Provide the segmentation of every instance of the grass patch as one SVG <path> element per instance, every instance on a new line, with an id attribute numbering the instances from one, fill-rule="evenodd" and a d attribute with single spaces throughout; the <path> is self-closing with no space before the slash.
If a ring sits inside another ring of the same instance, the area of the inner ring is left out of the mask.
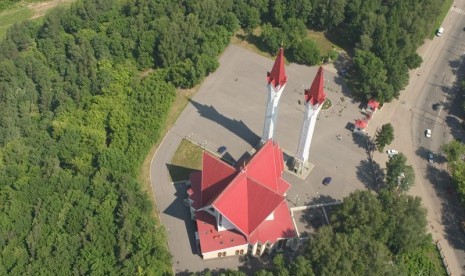
<path id="1" fill-rule="evenodd" d="M 175 182 L 189 179 L 189 174 L 202 168 L 202 157 L 203 149 L 197 145 L 185 139 L 184 138 L 175 153 L 171 162 L 168 166 L 169 172 L 173 182 Z"/>
<path id="2" fill-rule="evenodd" d="M 436 18 L 433 30 L 431 30 L 429 39 L 430 38 L 431 39 L 436 35 L 436 31 L 442 24 L 448 12 L 452 5 L 453 1 L 451 0 L 445 0 L 441 8 L 441 12 Z"/>
<path id="3" fill-rule="evenodd" d="M 324 102 L 322 108 L 322 110 L 327 110 L 331 108 L 332 106 L 332 102 L 331 100 L 327 98 Z"/>
<path id="4" fill-rule="evenodd" d="M 7 29 L 14 24 L 17 23 L 21 22 L 28 19 L 33 16 L 33 11 L 27 7 L 21 7 L 17 6 L 17 7 L 9 9 L 6 10 L 1 13 L 0 14 L 0 39 L 3 39 L 5 37 Z"/>
<path id="5" fill-rule="evenodd" d="M 325 33 L 311 30 L 307 30 L 307 38 L 308 38 L 314 41 L 318 47 L 322 55 L 326 55 L 327 54 L 334 48 L 337 50 L 341 50 L 341 48 L 336 45 L 330 40 L 328 38 Z"/>
<path id="6" fill-rule="evenodd" d="M 231 43 L 249 50 L 250 51 L 255 53 L 269 58 L 274 58 L 270 54 L 260 49 L 260 46 L 259 37 L 261 34 L 261 27 L 258 27 L 254 29 L 252 33 L 248 33 L 242 29 L 238 30 L 233 36 L 231 40 Z"/>

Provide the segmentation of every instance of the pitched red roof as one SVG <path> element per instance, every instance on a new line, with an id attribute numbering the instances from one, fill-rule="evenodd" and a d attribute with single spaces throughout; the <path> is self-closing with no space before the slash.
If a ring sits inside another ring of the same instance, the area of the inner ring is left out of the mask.
<path id="1" fill-rule="evenodd" d="M 285 73 L 284 64 L 283 48 L 280 48 L 274 64 L 272 69 L 270 73 L 268 73 L 267 78 L 267 82 L 275 87 L 279 87 L 277 86 L 283 87 L 287 80 L 287 77 Z"/>
<path id="2" fill-rule="evenodd" d="M 324 84 L 323 69 L 321 66 L 318 71 L 310 88 L 305 90 L 305 101 L 310 103 L 313 106 L 318 103 L 318 104 L 322 104 L 326 98 L 326 94 L 324 92 Z"/>
<path id="3" fill-rule="evenodd" d="M 247 172 L 242 172 L 213 203 L 213 207 L 215 208 L 244 234 L 249 235 L 274 211 L 279 204 L 283 201 L 284 197 L 271 190 L 258 182 L 248 177 Z"/>
<path id="4" fill-rule="evenodd" d="M 230 247 L 243 245 L 247 244 L 246 238 L 243 234 L 238 231 L 233 229 L 229 230 L 223 231 L 218 232 L 216 226 L 216 221 L 214 217 L 208 213 L 204 211 L 196 212 L 196 221 L 198 232 L 200 244 L 200 248 L 202 252 L 209 252 L 221 250 L 225 249 Z"/>
<path id="5" fill-rule="evenodd" d="M 272 142 L 268 142 L 256 153 L 246 166 L 248 177 L 252 178 L 265 185 L 270 189 L 276 192 L 278 191 L 278 180 L 281 176 L 284 169 L 283 155 L 277 144 L 273 144 Z"/>
<path id="6" fill-rule="evenodd" d="M 274 211 L 274 220 L 267 220 L 260 224 L 256 231 L 249 236 L 249 243 L 256 243 L 257 241 L 263 243 L 269 241 L 273 243 L 279 239 L 288 238 L 292 238 L 297 236 L 287 203 L 283 200 Z"/>
<path id="7" fill-rule="evenodd" d="M 362 129 L 365 129 L 367 127 L 368 123 L 366 120 L 358 119 L 356 120 L 355 121 L 355 127 Z"/>
<path id="8" fill-rule="evenodd" d="M 203 156 L 203 162 L 200 192 L 200 205 L 203 206 L 207 205 L 219 195 L 231 181 L 237 173 L 235 168 L 220 160 L 219 160 L 210 154 L 204 151 Z"/>
<path id="9" fill-rule="evenodd" d="M 378 108 L 380 104 L 376 101 L 373 99 L 371 99 L 369 100 L 367 105 L 372 109 L 376 109 Z"/>
<path id="10" fill-rule="evenodd" d="M 192 185 L 189 195 L 194 202 L 193 207 L 198 210 L 199 208 L 210 204 L 204 202 L 208 202 L 231 223 L 235 226 L 236 230 L 225 230 L 217 233 L 224 233 L 231 231 L 235 234 L 239 230 L 247 240 L 253 239 L 255 240 L 275 242 L 278 238 L 285 238 L 295 233 L 288 207 L 284 199 L 284 195 L 291 185 L 282 178 L 282 173 L 284 169 L 283 154 L 278 145 L 269 140 L 250 160 L 247 164 L 240 168 L 235 169 L 208 154 L 204 154 L 203 169 L 200 179 L 198 174 L 194 173 L 190 177 Z M 211 251 L 219 245 L 212 241 L 210 236 L 199 233 L 202 252 Z M 212 225 L 208 231 L 214 233 L 215 222 L 208 222 Z M 201 206 L 195 204 L 195 200 L 199 201 L 199 197 L 203 200 Z M 208 244 L 212 243 L 216 246 L 203 246 L 202 243 Z M 266 220 L 272 213 L 274 220 Z M 214 220 L 214 217 L 206 213 L 210 218 Z M 197 223 L 200 232 L 199 218 Z M 211 201 L 204 200 L 211 197 Z M 206 220 L 206 218 L 200 218 L 200 220 Z M 222 248 L 231 247 L 226 245 Z M 206 240 L 202 241 L 203 236 Z M 210 247 L 212 250 L 205 249 Z"/>

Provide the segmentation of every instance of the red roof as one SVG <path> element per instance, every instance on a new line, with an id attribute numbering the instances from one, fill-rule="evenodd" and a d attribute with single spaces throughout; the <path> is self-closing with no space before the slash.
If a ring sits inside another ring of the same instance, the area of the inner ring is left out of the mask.
<path id="1" fill-rule="evenodd" d="M 247 244 L 247 241 L 244 235 L 235 229 L 218 232 L 216 228 L 216 222 L 214 217 L 208 213 L 204 211 L 200 211 L 196 212 L 197 226 L 201 250 L 203 252 L 210 252 L 220 250 L 231 247 L 236 246 Z"/>
<path id="2" fill-rule="evenodd" d="M 273 243 L 279 239 L 286 238 L 292 238 L 297 236 L 287 203 L 283 200 L 274 211 L 274 220 L 263 221 L 257 229 L 249 238 L 249 242 L 253 244 L 258 241 L 262 243 L 269 241 Z"/>
<path id="3" fill-rule="evenodd" d="M 286 238 L 291 234 L 295 236 L 292 220 L 286 203 L 284 199 L 284 195 L 291 185 L 281 177 L 284 169 L 283 154 L 278 145 L 269 140 L 250 160 L 248 164 L 236 170 L 223 162 L 208 154 L 204 154 L 203 169 L 201 177 L 196 173 L 191 174 L 192 187 L 189 192 L 190 198 L 194 201 L 193 208 L 198 209 L 207 205 L 205 199 L 209 198 L 213 199 L 211 205 L 239 230 L 247 239 L 275 242 L 278 238 Z M 274 219 L 269 221 L 265 219 L 273 213 Z M 208 252 L 208 246 L 202 246 L 202 252 Z M 202 197 L 202 205 L 194 203 Z M 213 216 L 205 214 L 210 217 L 214 220 Z M 218 232 L 224 233 L 230 230 Z M 213 227 L 217 224 L 212 222 Z M 202 234 L 200 236 L 202 245 Z"/>
<path id="4" fill-rule="evenodd" d="M 379 107 L 379 103 L 373 99 L 369 100 L 367 105 L 372 109 L 377 109 Z"/>
<path id="5" fill-rule="evenodd" d="M 203 156 L 203 167 L 201 181 L 200 205 L 204 206 L 208 204 L 218 196 L 231 181 L 237 173 L 236 169 L 232 167 L 226 163 L 214 157 L 210 154 L 204 151 Z"/>
<path id="6" fill-rule="evenodd" d="M 279 87 L 277 86 L 283 87 L 287 80 L 287 77 L 285 73 L 284 64 L 283 48 L 280 48 L 274 64 L 272 69 L 270 73 L 268 73 L 267 80 L 268 83 L 273 85 L 275 87 Z"/>
<path id="7" fill-rule="evenodd" d="M 216 209 L 240 230 L 244 234 L 249 235 L 269 216 L 284 199 L 283 195 L 281 195 L 271 190 L 264 185 L 248 177 L 247 172 L 242 172 L 215 201 L 212 206 Z"/>
<path id="8" fill-rule="evenodd" d="M 355 120 L 355 127 L 361 129 L 365 129 L 367 127 L 368 123 L 366 120 L 357 119 L 359 120 Z"/>
<path id="9" fill-rule="evenodd" d="M 305 90 L 305 101 L 310 103 L 313 106 L 318 103 L 318 104 L 322 104 L 326 98 L 326 94 L 324 92 L 324 84 L 323 69 L 321 66 L 318 71 L 310 88 Z"/>

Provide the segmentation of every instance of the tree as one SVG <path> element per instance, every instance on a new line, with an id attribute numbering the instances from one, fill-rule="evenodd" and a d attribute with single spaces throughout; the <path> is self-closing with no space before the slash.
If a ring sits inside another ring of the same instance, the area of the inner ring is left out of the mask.
<path id="1" fill-rule="evenodd" d="M 445 154 L 447 158 L 448 162 L 453 163 L 462 160 L 465 154 L 465 145 L 461 142 L 458 140 L 453 140 L 447 144 L 443 145 L 441 149 Z"/>
<path id="2" fill-rule="evenodd" d="M 315 42 L 309 39 L 305 39 L 300 42 L 296 44 L 291 47 L 291 60 L 296 63 L 308 65 L 316 65 L 321 63 L 321 56 L 318 47 Z"/>
<path id="3" fill-rule="evenodd" d="M 400 153 L 399 154 L 393 155 L 386 164 L 386 170 L 387 168 L 386 177 L 386 185 L 388 190 L 392 191 L 396 194 L 399 194 L 401 192 L 407 192 L 414 183 L 415 179 L 414 171 L 412 166 L 406 164 L 407 159 L 404 154 Z"/>
<path id="4" fill-rule="evenodd" d="M 368 51 L 356 50 L 355 55 L 353 59 L 354 63 L 353 69 L 354 73 L 350 76 L 353 78 L 350 83 L 355 97 L 362 101 L 366 101 L 372 98 L 376 99 L 380 102 L 390 101 L 393 97 L 393 93 L 392 90 L 387 83 L 387 71 L 384 62 L 374 54 Z"/>
<path id="5" fill-rule="evenodd" d="M 391 124 L 390 123 L 382 125 L 381 129 L 377 131 L 375 138 L 375 143 L 378 148 L 380 152 L 382 152 L 385 146 L 391 144 L 394 139 L 394 130 Z"/>

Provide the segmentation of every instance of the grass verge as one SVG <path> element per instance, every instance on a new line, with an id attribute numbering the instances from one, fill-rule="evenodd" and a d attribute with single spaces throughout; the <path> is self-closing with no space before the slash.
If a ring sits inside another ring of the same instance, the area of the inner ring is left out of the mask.
<path id="1" fill-rule="evenodd" d="M 171 177 L 173 182 L 175 182 L 189 179 L 190 172 L 199 171 L 202 167 L 202 157 L 203 149 L 199 146 L 185 139 L 183 139 L 177 150 L 174 155 L 172 160 L 168 167 L 169 171 Z"/>
<path id="2" fill-rule="evenodd" d="M 453 1 L 454 0 L 445 0 L 441 8 L 441 12 L 437 18 L 436 18 L 433 30 L 431 30 L 430 37 L 428 38 L 432 39 L 436 34 L 436 30 L 440 27 L 452 5 Z"/>

